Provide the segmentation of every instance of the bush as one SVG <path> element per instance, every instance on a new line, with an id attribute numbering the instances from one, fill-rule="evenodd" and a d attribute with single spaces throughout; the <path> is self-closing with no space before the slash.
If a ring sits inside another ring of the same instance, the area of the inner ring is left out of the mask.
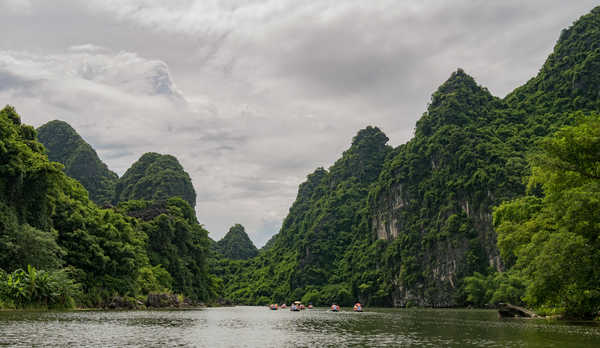
<path id="1" fill-rule="evenodd" d="M 11 308 L 72 308 L 75 304 L 75 300 L 79 295 L 79 285 L 73 282 L 68 273 L 68 269 L 53 271 L 38 270 L 32 266 L 28 266 L 26 271 L 22 269 L 18 269 L 11 273 L 0 271 L 0 301 L 4 302 L 3 306 Z"/>

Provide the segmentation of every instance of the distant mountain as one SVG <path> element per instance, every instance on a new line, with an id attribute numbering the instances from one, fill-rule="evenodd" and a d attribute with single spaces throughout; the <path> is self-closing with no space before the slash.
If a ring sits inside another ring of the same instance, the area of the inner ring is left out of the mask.
<path id="1" fill-rule="evenodd" d="M 248 236 L 243 226 L 238 223 L 230 228 L 229 232 L 220 240 L 216 244 L 216 249 L 226 258 L 237 260 L 245 260 L 256 256 L 259 252 Z"/>
<path id="2" fill-rule="evenodd" d="M 193 207 L 195 207 L 196 201 L 196 194 L 190 178 L 188 174 L 174 156 L 155 153 L 145 153 L 138 161 L 134 163 L 118 181 L 115 188 L 115 192 L 113 203 L 116 203 L 131 200 L 165 200 L 171 197 L 179 197 L 186 201 Z"/>
<path id="3" fill-rule="evenodd" d="M 46 147 L 49 160 L 58 162 L 64 165 L 66 174 L 71 177 L 77 180 L 85 187 L 89 194 L 91 200 L 100 205 L 111 202 L 114 192 L 114 188 L 118 178 L 116 174 L 108 169 L 107 165 L 101 161 L 96 152 L 70 125 L 63 121 L 55 120 L 47 123 L 37 129 L 37 138 Z"/>

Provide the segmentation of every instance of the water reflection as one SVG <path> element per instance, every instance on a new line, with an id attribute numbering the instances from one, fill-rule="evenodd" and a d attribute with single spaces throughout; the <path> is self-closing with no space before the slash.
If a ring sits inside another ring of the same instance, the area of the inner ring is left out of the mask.
<path id="1" fill-rule="evenodd" d="M 600 326 L 596 323 L 571 323 L 541 320 L 500 320 L 494 311 L 474 310 L 380 309 L 357 313 L 346 311 L 335 313 L 322 309 L 317 309 L 294 312 L 287 310 L 272 311 L 265 307 L 234 307 L 199 310 L 149 311 L 89 311 L 67 312 L 0 312 L 0 345 L 13 346 L 95 346 L 99 347 L 114 346 L 147 347 L 171 346 L 194 347 L 318 347 L 357 346 L 361 347 L 386 346 L 421 347 L 600 347 Z"/>

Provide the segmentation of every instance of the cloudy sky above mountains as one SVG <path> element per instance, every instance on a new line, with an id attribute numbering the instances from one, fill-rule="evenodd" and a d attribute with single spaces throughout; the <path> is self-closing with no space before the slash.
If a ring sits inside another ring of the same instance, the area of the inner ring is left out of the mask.
<path id="1" fill-rule="evenodd" d="M 279 228 L 305 176 L 318 166 L 329 167 L 348 146 L 356 132 L 368 125 L 378 125 L 396 146 L 408 140 L 433 91 L 459 66 L 496 95 L 503 96 L 536 74 L 563 29 L 597 5 L 597 1 L 538 0 L 534 1 L 391 1 L 203 0 L 90 0 L 84 1 L 0 0 L 0 103 L 14 105 L 26 123 L 38 126 L 54 118 L 68 121 L 95 149 L 108 166 L 120 175 L 146 151 L 174 154 L 190 174 L 198 195 L 197 215 L 215 240 L 221 238 L 233 223 L 242 223 L 257 246 L 262 246 Z"/>

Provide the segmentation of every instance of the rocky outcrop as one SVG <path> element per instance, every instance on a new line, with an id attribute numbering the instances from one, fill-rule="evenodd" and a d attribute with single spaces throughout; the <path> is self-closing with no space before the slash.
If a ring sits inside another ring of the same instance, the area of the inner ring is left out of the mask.
<path id="1" fill-rule="evenodd" d="M 378 209 L 373 213 L 372 224 L 374 226 L 376 238 L 383 240 L 392 240 L 398 237 L 399 233 L 402 229 L 402 221 L 397 219 L 398 214 L 393 213 L 407 206 L 407 202 L 402 198 L 402 185 L 400 184 L 391 189 L 384 195 L 382 195 L 378 203 Z"/>
<path id="2" fill-rule="evenodd" d="M 179 307 L 181 303 L 177 295 L 173 294 L 161 293 L 150 293 L 147 298 L 146 305 L 149 307 L 159 308 L 168 307 Z"/>
<path id="3" fill-rule="evenodd" d="M 535 313 L 524 308 L 507 303 L 500 303 L 498 306 L 498 313 L 501 318 L 505 318 L 522 317 L 531 318 L 538 317 Z"/>
<path id="4" fill-rule="evenodd" d="M 145 309 L 146 307 L 143 302 L 131 297 L 115 296 L 109 300 L 103 307 L 109 309 L 130 309 L 128 310 L 137 309 Z"/>

